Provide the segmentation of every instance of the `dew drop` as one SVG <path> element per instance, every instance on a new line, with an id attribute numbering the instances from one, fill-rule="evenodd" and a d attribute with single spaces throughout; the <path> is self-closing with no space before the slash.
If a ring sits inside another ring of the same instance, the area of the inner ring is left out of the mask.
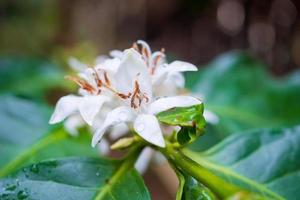
<path id="1" fill-rule="evenodd" d="M 22 191 L 22 190 L 17 193 L 17 198 L 20 200 L 26 199 L 28 197 L 28 193 L 26 191 Z"/>
<path id="2" fill-rule="evenodd" d="M 17 186 L 15 185 L 9 185 L 4 189 L 7 191 L 14 191 L 15 190 Z"/>
<path id="3" fill-rule="evenodd" d="M 34 164 L 30 167 L 30 171 L 34 173 L 38 173 L 39 171 L 39 169 L 37 165 L 35 164 Z"/>
<path id="4" fill-rule="evenodd" d="M 11 194 L 7 193 L 2 193 L 1 196 L 3 198 L 7 197 Z"/>

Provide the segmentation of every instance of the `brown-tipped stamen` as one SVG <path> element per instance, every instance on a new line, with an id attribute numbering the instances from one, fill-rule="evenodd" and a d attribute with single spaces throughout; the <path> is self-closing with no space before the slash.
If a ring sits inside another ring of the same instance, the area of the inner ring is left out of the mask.
<path id="1" fill-rule="evenodd" d="M 134 42 L 132 46 L 132 48 L 139 52 L 140 52 L 139 48 L 136 42 Z"/>
<path id="2" fill-rule="evenodd" d="M 135 80 L 134 84 L 134 88 L 133 93 L 131 97 L 131 107 L 135 109 L 141 106 L 143 100 L 145 99 L 146 102 L 150 101 L 149 100 L 149 99 L 146 95 L 146 93 L 142 93 L 140 90 L 140 88 L 137 80 Z"/>
<path id="3" fill-rule="evenodd" d="M 105 82 L 107 86 L 111 86 L 111 84 L 106 71 L 104 71 L 104 76 Z"/>
<path id="4" fill-rule="evenodd" d="M 96 89 L 86 81 L 76 77 L 70 76 L 65 76 L 65 79 L 68 80 L 75 82 L 80 87 L 88 92 L 92 94 L 92 93 L 96 92 Z"/>

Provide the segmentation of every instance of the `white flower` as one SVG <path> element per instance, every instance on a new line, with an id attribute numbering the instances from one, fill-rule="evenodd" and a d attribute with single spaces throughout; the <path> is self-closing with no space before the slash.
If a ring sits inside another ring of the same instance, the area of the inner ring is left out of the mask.
<path id="1" fill-rule="evenodd" d="M 101 94 L 103 88 L 99 88 L 99 84 L 106 85 L 110 85 L 110 81 L 106 72 L 100 73 L 96 69 L 88 68 L 79 73 L 80 78 L 74 77 L 66 77 L 66 78 L 75 82 L 80 86 L 79 92 L 80 96 L 70 95 L 65 96 L 59 99 L 56 105 L 54 112 L 51 117 L 49 123 L 52 124 L 60 122 L 66 118 L 79 112 L 81 116 L 88 125 L 92 125 L 95 117 L 98 113 L 104 103 L 110 100 L 110 97 L 107 95 L 103 95 Z"/>
<path id="2" fill-rule="evenodd" d="M 174 107 L 186 107 L 201 103 L 201 101 L 193 97 L 187 96 L 180 96 L 161 98 L 157 100 L 153 99 L 151 79 L 151 71 L 148 70 L 147 65 L 139 53 L 132 49 L 129 49 L 124 51 L 122 59 L 115 76 L 116 83 L 115 87 L 118 95 L 122 98 L 121 105 L 108 113 L 102 126 L 95 133 L 92 140 L 92 146 L 95 146 L 101 139 L 107 129 L 118 124 L 126 122 L 133 122 L 133 129 L 143 138 L 147 141 L 153 144 L 162 147 L 166 147 L 159 123 L 155 115 L 156 114 Z"/>
<path id="3" fill-rule="evenodd" d="M 176 60 L 168 64 L 166 61 L 166 57 L 164 53 L 164 49 L 152 53 L 151 49 L 147 43 L 139 39 L 136 44 L 133 46 L 142 56 L 148 68 L 149 72 L 151 76 L 151 82 L 154 88 L 153 91 L 156 97 L 168 96 L 178 94 L 178 89 L 184 88 L 185 80 L 181 72 L 192 71 L 197 71 L 197 67 L 190 63 Z M 140 49 L 138 45 L 142 46 Z"/>

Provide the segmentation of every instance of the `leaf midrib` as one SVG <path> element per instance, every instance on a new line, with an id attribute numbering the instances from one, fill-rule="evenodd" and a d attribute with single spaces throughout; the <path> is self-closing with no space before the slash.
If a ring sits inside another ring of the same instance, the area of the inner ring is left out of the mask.
<path id="1" fill-rule="evenodd" d="M 183 153 L 190 157 L 198 163 L 209 169 L 211 169 L 222 173 L 226 175 L 229 175 L 238 179 L 252 186 L 262 193 L 263 194 L 265 193 L 274 198 L 279 200 L 283 200 L 285 199 L 281 196 L 273 192 L 263 185 L 252 180 L 246 177 L 240 175 L 234 172 L 228 168 L 222 166 L 216 165 L 216 164 L 205 159 L 197 154 L 186 149 L 182 151 L 184 152 Z"/>
<path id="2" fill-rule="evenodd" d="M 100 188 L 98 193 L 94 199 L 96 200 L 100 200 L 105 199 L 106 195 L 110 193 L 112 197 L 111 189 L 115 186 L 115 185 L 120 178 L 130 170 L 134 168 L 133 167 L 134 163 L 138 156 L 141 150 L 139 146 L 137 147 L 132 149 L 132 152 L 128 154 L 129 155 L 125 157 L 123 162 L 120 165 L 114 174 L 104 186 Z"/>

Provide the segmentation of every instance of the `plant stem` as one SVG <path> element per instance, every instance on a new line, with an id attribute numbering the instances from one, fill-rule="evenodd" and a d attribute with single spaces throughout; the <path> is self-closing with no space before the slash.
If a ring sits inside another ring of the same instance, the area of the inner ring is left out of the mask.
<path id="1" fill-rule="evenodd" d="M 217 176 L 210 171 L 205 168 L 189 158 L 189 157 L 185 156 L 181 151 L 175 148 L 170 144 L 169 144 L 164 148 L 159 149 L 167 158 L 171 163 L 179 169 L 185 172 L 200 182 L 205 185 L 210 189 L 218 196 L 222 199 L 226 199 L 225 198 L 230 196 L 241 190 L 241 189 L 236 186 L 230 184 Z"/>
<path id="2" fill-rule="evenodd" d="M 99 200 L 106 199 L 112 187 L 118 182 L 121 177 L 122 176 L 134 167 L 134 164 L 140 154 L 140 153 L 144 147 L 143 144 L 139 143 L 132 148 L 124 159 L 120 166 L 117 170 L 115 174 L 113 175 L 109 181 L 98 193 L 94 199 L 97 200 Z"/>
<path id="3" fill-rule="evenodd" d="M 63 139 L 67 137 L 67 134 L 61 129 L 59 129 L 59 130 L 55 132 L 48 135 L 36 143 L 30 148 L 24 151 L 2 168 L 0 170 L 0 177 L 3 177 L 8 175 L 14 171 L 18 168 L 22 166 L 25 162 L 27 162 L 30 157 L 41 149 L 48 145 Z"/>

